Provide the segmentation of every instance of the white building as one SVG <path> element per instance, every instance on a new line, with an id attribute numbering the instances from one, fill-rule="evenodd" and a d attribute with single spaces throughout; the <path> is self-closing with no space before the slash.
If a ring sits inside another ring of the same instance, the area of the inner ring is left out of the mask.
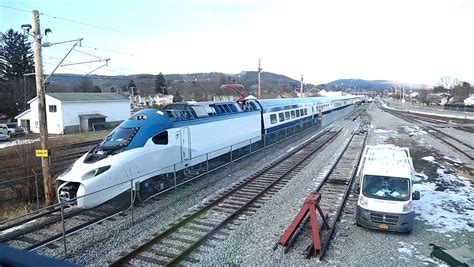
<path id="1" fill-rule="evenodd" d="M 46 104 L 46 112 L 48 129 L 48 133 L 53 134 L 63 134 L 77 132 L 83 132 L 99 130 L 116 126 L 130 116 L 130 100 L 122 95 L 107 93 L 47 93 L 45 98 Z M 36 97 L 27 102 L 31 108 L 27 110 L 15 117 L 20 125 L 31 132 L 39 133 L 38 99 Z"/>
<path id="2" fill-rule="evenodd" d="M 157 94 L 153 96 L 147 95 L 149 96 L 138 96 L 138 103 L 141 105 L 148 106 L 152 106 L 156 105 L 161 106 L 165 106 L 165 105 L 173 103 L 173 95 L 167 95 Z"/>
<path id="3" fill-rule="evenodd" d="M 471 95 L 467 98 L 464 100 L 464 104 L 467 105 L 474 105 L 474 94 L 472 95 Z"/>

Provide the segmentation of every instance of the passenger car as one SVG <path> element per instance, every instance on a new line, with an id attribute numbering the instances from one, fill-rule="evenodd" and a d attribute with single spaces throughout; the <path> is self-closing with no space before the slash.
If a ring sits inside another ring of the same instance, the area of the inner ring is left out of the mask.
<path id="1" fill-rule="evenodd" d="M 5 129 L 6 126 L 7 130 L 7 134 L 11 137 L 12 136 L 18 135 L 22 135 L 26 134 L 25 130 L 21 127 L 19 126 L 15 123 L 7 123 L 3 124 L 0 124 L 0 128 Z"/>

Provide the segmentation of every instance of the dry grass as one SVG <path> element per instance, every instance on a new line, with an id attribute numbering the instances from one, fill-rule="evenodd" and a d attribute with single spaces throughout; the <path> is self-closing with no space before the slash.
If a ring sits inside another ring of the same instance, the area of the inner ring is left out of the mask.
<path id="1" fill-rule="evenodd" d="M 40 147 L 40 142 L 13 146 L 0 149 L 0 170 L 3 170 L 0 174 L 0 182 L 5 181 L 13 180 L 18 178 L 32 175 L 31 169 L 36 169 L 41 160 L 34 156 L 35 150 Z M 0 189 L 2 193 L 0 197 L 0 222 L 8 219 L 17 217 L 32 211 L 36 204 L 28 204 L 35 201 L 35 190 L 33 181 L 28 182 L 22 181 L 2 185 Z M 110 131 L 95 132 L 61 135 L 49 135 L 48 148 L 62 147 L 78 143 L 103 139 Z M 65 153 L 70 154 L 77 153 L 78 148 L 72 148 L 65 151 L 57 151 L 57 157 Z M 29 134 L 18 139 L 34 139 L 39 138 L 39 134 Z M 40 199 L 42 198 L 42 182 L 40 177 L 39 185 Z"/>

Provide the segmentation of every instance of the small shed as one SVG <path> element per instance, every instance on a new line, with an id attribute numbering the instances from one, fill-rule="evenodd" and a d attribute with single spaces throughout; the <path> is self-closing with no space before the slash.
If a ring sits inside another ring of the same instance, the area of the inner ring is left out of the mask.
<path id="1" fill-rule="evenodd" d="M 98 131 L 102 131 L 106 129 L 106 118 L 107 116 L 100 114 L 81 114 L 83 115 L 79 115 L 80 121 L 80 132 L 87 132 L 94 131 L 92 132 Z"/>

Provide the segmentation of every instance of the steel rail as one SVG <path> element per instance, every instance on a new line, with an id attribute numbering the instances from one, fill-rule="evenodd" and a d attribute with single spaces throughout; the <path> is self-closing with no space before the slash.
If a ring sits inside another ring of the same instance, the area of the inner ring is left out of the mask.
<path id="1" fill-rule="evenodd" d="M 468 148 L 469 149 L 473 150 L 474 148 L 474 147 L 450 135 L 440 131 L 431 126 L 425 125 L 423 123 L 416 119 L 409 119 L 396 112 L 393 112 L 390 110 L 382 108 L 385 111 L 399 118 L 408 122 L 412 123 L 416 122 L 416 123 L 420 124 L 420 127 L 432 136 L 452 147 L 459 152 L 466 156 L 470 159 L 472 160 L 474 159 L 474 155 L 467 152 L 463 149 L 448 141 L 448 140 L 445 139 L 448 138 L 455 141 Z M 436 134 L 432 133 L 434 132 L 438 134 Z M 441 137 L 444 136 L 445 138 Z"/>
<path id="2" fill-rule="evenodd" d="M 169 265 L 173 265 L 177 264 L 187 257 L 192 252 L 216 232 L 223 227 L 230 221 L 252 204 L 263 194 L 267 192 L 279 182 L 289 173 L 293 170 L 322 147 L 329 141 L 335 138 L 340 132 L 342 129 L 336 132 L 330 132 L 330 130 L 326 130 L 303 143 L 297 149 L 293 149 L 292 151 L 258 172 L 245 179 L 239 184 L 200 209 L 189 215 L 184 219 L 178 222 L 166 230 L 145 243 L 135 248 L 133 251 L 122 256 L 111 264 L 111 266 L 121 266 L 126 265 L 129 261 L 137 256 L 142 252 L 146 251 L 152 246 L 174 233 L 179 229 L 192 221 L 209 210 L 217 206 L 230 196 L 239 191 L 244 187 L 264 174 L 273 169 L 278 165 L 285 161 L 305 147 L 306 145 L 319 139 L 328 134 L 328 138 L 312 150 L 314 151 L 303 158 L 289 170 L 274 181 L 256 196 L 249 200 L 245 204 L 222 221 L 207 233 L 188 247 L 187 249 L 179 254 L 168 263 Z"/>

